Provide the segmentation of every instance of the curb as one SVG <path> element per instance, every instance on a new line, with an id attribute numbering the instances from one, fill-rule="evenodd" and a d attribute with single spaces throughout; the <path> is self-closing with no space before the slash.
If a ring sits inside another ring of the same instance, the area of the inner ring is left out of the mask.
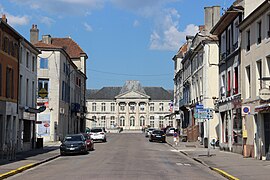
<path id="1" fill-rule="evenodd" d="M 180 152 L 186 156 L 203 165 L 207 167 L 213 171 L 215 171 L 217 173 L 230 180 L 240 180 L 240 179 L 233 176 L 222 170 L 217 168 L 211 167 L 201 160 L 197 159 L 199 158 L 191 157 L 188 155 L 189 154 L 183 151 L 179 150 L 179 152 Z M 166 143 L 175 149 L 178 150 L 178 149 L 171 144 L 171 143 L 168 142 Z"/>
<path id="2" fill-rule="evenodd" d="M 233 176 L 220 169 L 216 168 L 210 167 L 210 169 L 218 173 L 226 178 L 230 180 L 240 180 L 240 179 Z"/>
<path id="3" fill-rule="evenodd" d="M 0 180 L 7 178 L 22 172 L 29 169 L 39 165 L 46 162 L 50 161 L 59 157 L 61 156 L 59 155 L 55 155 L 55 156 L 48 158 L 39 162 L 26 165 L 18 168 L 14 170 L 12 170 L 6 173 L 2 174 L 0 174 Z"/>

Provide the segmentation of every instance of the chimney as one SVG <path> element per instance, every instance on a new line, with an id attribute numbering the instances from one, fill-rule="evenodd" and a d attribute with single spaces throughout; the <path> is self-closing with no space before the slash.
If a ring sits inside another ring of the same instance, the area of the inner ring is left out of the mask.
<path id="1" fill-rule="evenodd" d="M 7 24 L 7 19 L 5 14 L 2 14 L 2 18 L 1 18 L 3 22 L 6 22 Z"/>
<path id="2" fill-rule="evenodd" d="M 51 44 L 51 36 L 49 35 L 43 35 L 42 38 L 42 42 L 47 44 Z"/>
<path id="3" fill-rule="evenodd" d="M 39 29 L 36 27 L 38 26 L 33 24 L 31 29 L 30 30 L 30 41 L 32 44 L 36 44 L 38 42 L 39 34 Z"/>
<path id="4" fill-rule="evenodd" d="M 215 6 L 211 7 L 206 7 L 204 8 L 205 12 L 205 18 L 204 16 L 205 26 L 205 30 L 208 34 L 210 32 L 212 28 L 213 28 L 220 18 L 220 6 Z"/>

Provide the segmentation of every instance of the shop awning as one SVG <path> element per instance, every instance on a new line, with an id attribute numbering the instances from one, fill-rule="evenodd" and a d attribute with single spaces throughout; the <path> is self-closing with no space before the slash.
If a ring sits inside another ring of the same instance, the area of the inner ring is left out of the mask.
<path id="1" fill-rule="evenodd" d="M 261 104 L 263 105 L 255 106 L 255 112 L 268 111 L 270 111 L 270 104 Z"/>

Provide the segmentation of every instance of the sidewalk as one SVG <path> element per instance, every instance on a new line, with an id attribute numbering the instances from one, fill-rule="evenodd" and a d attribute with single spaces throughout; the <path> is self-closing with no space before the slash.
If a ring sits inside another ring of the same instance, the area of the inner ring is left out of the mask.
<path id="1" fill-rule="evenodd" d="M 11 160 L 11 161 L 4 159 L 5 160 L 0 159 L 0 180 L 8 177 L 21 172 L 25 170 L 33 167 L 38 165 L 56 158 L 60 156 L 59 150 L 60 142 L 51 142 L 47 143 L 44 143 L 44 147 L 41 149 L 36 149 L 24 152 L 17 153 L 16 158 L 16 160 Z"/>
<path id="2" fill-rule="evenodd" d="M 253 180 L 255 179 L 259 180 L 260 179 L 269 179 L 270 175 L 270 161 L 257 160 L 253 158 L 245 158 L 240 154 L 233 153 L 225 151 L 220 151 L 219 148 L 214 149 L 211 147 L 210 153 L 210 157 L 207 156 L 207 148 L 205 148 L 197 142 L 180 142 L 176 148 L 173 142 L 173 137 L 167 137 L 167 143 L 187 156 L 199 162 L 213 170 L 229 179 Z"/>

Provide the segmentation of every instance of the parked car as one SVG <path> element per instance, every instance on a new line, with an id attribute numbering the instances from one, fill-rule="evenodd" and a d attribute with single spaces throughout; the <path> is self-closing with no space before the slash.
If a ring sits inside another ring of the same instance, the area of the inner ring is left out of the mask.
<path id="1" fill-rule="evenodd" d="M 93 140 L 96 141 L 100 141 L 105 142 L 107 141 L 106 136 L 106 132 L 105 128 L 101 127 L 97 127 L 90 129 L 90 134 Z"/>
<path id="2" fill-rule="evenodd" d="M 88 152 L 89 150 L 92 151 L 94 150 L 94 144 L 93 139 L 92 139 L 90 134 L 86 133 L 83 133 L 84 138 L 86 139 L 87 148 Z"/>
<path id="3" fill-rule="evenodd" d="M 149 137 L 149 136 L 152 132 L 152 131 L 156 129 L 153 128 L 150 128 L 146 129 L 145 133 L 145 137 Z"/>
<path id="4" fill-rule="evenodd" d="M 168 136 L 172 136 L 174 133 L 176 129 L 172 127 L 168 128 L 166 131 L 166 135 Z"/>
<path id="5" fill-rule="evenodd" d="M 165 135 L 164 131 L 160 130 L 154 130 L 149 136 L 149 141 L 151 142 L 156 141 L 165 143 L 166 141 L 166 133 Z"/>
<path id="6" fill-rule="evenodd" d="M 87 147 L 86 140 L 82 134 L 70 134 L 72 135 L 67 135 L 62 142 L 62 144 L 60 146 L 60 154 L 63 155 L 69 154 L 82 153 L 86 154 L 88 151 L 87 152 Z"/>

